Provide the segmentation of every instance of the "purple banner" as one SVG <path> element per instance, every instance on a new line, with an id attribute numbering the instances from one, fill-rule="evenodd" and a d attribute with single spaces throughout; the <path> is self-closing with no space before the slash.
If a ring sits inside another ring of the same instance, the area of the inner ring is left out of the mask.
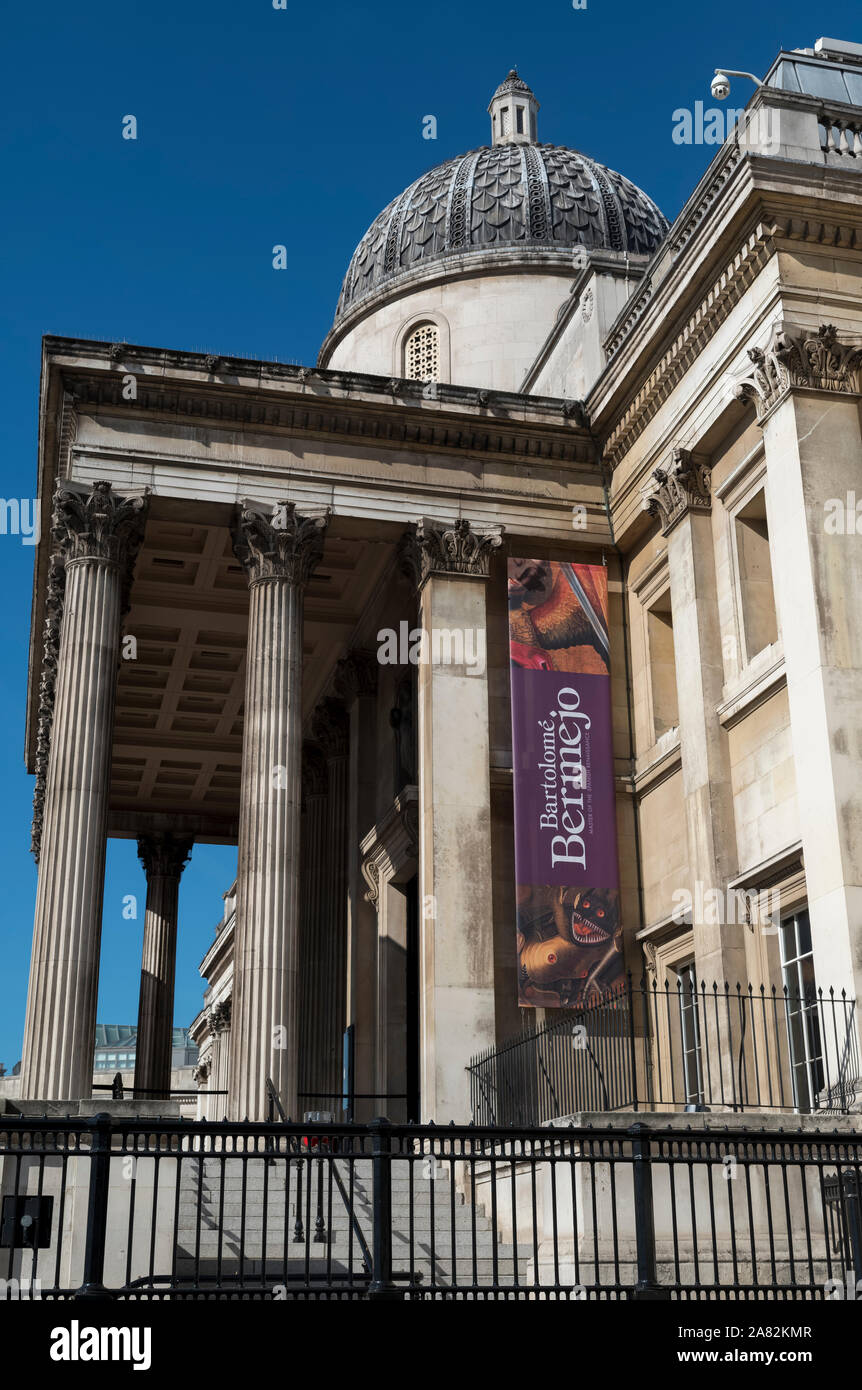
<path id="1" fill-rule="evenodd" d="M 607 583 L 605 567 L 534 560 L 509 559 L 509 606 L 519 978 L 519 1003 L 523 1006 L 578 1007 L 603 996 L 623 982 L 610 699 Z"/>

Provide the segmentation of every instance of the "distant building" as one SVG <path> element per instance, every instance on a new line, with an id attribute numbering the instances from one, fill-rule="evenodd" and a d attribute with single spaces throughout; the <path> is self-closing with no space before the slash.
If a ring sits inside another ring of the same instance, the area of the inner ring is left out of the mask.
<path id="1" fill-rule="evenodd" d="M 96 1024 L 93 1063 L 93 1085 L 103 1087 L 112 1082 L 118 1073 L 122 1075 L 124 1090 L 132 1090 L 134 1082 L 137 1040 L 137 1025 Z M 198 1059 L 198 1050 L 186 1028 L 173 1028 L 172 1036 L 170 1089 L 174 1091 L 192 1091 L 196 1085 L 195 1070 Z M 21 1064 L 19 1059 L 8 1076 L 0 1065 L 0 1097 L 15 1097 L 19 1091 Z"/>
<path id="2" fill-rule="evenodd" d="M 107 1071 L 112 1073 L 134 1069 L 136 1053 L 137 1027 L 132 1025 L 97 1024 L 94 1057 L 94 1072 Z M 198 1049 L 191 1041 L 188 1029 L 174 1027 L 172 1036 L 171 1069 L 194 1068 L 197 1062 Z"/>

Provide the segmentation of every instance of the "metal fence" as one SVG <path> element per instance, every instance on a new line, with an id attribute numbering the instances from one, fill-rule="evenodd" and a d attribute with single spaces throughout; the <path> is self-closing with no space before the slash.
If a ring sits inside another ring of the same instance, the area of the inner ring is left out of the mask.
<path id="1" fill-rule="evenodd" d="M 622 987 L 594 1004 L 541 1027 L 531 1027 L 502 1046 L 476 1055 L 470 1065 L 473 1118 L 480 1124 L 532 1125 L 571 1115 L 622 1110 L 707 1110 L 848 1113 L 861 1092 L 856 1001 L 831 991 L 802 995 L 763 987 L 695 984 L 682 979 L 675 985 L 633 981 L 631 973 Z"/>
<path id="2" fill-rule="evenodd" d="M 496 1129 L 472 1126 L 298 1125 L 143 1120 L 97 1115 L 88 1119 L 29 1118 L 0 1116 L 0 1282 L 25 1297 L 92 1299 L 495 1299 L 818 1299 L 846 1286 L 862 1266 L 860 1219 L 860 1135 L 833 1130 L 828 1133 L 737 1128 L 708 1131 L 709 1117 L 661 1118 L 593 1128 Z"/>

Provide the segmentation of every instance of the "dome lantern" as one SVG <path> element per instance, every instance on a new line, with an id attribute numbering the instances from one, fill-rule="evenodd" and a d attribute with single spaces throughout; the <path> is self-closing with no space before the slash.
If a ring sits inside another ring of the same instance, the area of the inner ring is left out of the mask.
<path id="1" fill-rule="evenodd" d="M 539 104 L 533 92 L 513 68 L 494 93 L 487 111 L 491 117 L 491 145 L 496 146 L 511 144 L 528 144 L 537 142 L 537 116 Z"/>

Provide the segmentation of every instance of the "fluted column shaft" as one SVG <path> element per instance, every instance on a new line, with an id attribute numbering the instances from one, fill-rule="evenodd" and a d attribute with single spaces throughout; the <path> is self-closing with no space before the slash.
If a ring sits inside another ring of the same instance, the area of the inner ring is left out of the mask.
<path id="1" fill-rule="evenodd" d="M 349 720 L 343 706 L 337 699 L 327 698 L 317 707 L 312 724 L 312 732 L 325 753 L 327 773 L 326 830 L 326 868 L 320 928 L 320 967 L 313 1004 L 318 1013 L 320 1028 L 316 1050 L 316 1088 L 322 1096 L 318 1109 L 338 1111 L 337 1096 L 341 1089 L 342 1041 L 346 1020 L 347 954 L 347 853 Z"/>
<path id="2" fill-rule="evenodd" d="M 234 533 L 234 547 L 249 576 L 250 596 L 240 807 L 232 1036 L 238 1041 L 231 1049 L 229 1112 L 238 1117 L 266 1118 L 266 1080 L 271 1077 L 287 1114 L 297 1115 L 298 1012 L 297 1005 L 299 870 L 301 795 L 301 695 L 303 590 L 322 552 L 324 517 L 300 518 L 291 504 L 280 503 L 271 516 L 248 504 L 243 508 Z"/>
<path id="3" fill-rule="evenodd" d="M 168 1097 L 170 1092 L 178 902 L 180 877 L 191 847 L 189 840 L 175 841 L 170 834 L 162 836 L 142 837 L 139 841 L 139 854 L 148 875 L 135 1063 L 135 1092 L 143 1099 Z"/>
<path id="4" fill-rule="evenodd" d="M 377 913 L 366 895 L 367 884 L 362 873 L 361 840 L 375 820 L 375 792 L 378 767 L 376 727 L 378 662 L 375 651 L 353 649 L 337 664 L 335 690 L 348 709 L 349 731 L 347 858 L 346 988 L 345 1023 L 354 1026 L 354 1090 L 366 1097 L 377 1089 L 375 1081 L 377 947 Z M 370 1118 L 381 1111 L 374 1100 L 357 1101 L 354 1113 L 357 1119 Z"/>
<path id="5" fill-rule="evenodd" d="M 144 500 L 116 498 L 107 484 L 97 484 L 89 494 L 62 484 L 55 498 L 53 534 L 66 575 L 44 803 L 39 872 L 21 1078 L 21 1096 L 43 1099 L 73 1099 L 91 1096 L 113 723 L 124 583 L 142 532 Z"/>
<path id="6" fill-rule="evenodd" d="M 326 839 L 327 814 L 325 761 L 319 749 L 309 744 L 304 756 L 304 809 L 302 829 L 301 876 L 300 1030 L 298 1077 L 301 1096 L 298 1114 L 315 1106 L 306 1103 L 307 1096 L 320 1090 L 319 1039 L 322 1028 L 319 983 L 322 969 L 322 944 L 326 878 L 328 873 Z"/>

